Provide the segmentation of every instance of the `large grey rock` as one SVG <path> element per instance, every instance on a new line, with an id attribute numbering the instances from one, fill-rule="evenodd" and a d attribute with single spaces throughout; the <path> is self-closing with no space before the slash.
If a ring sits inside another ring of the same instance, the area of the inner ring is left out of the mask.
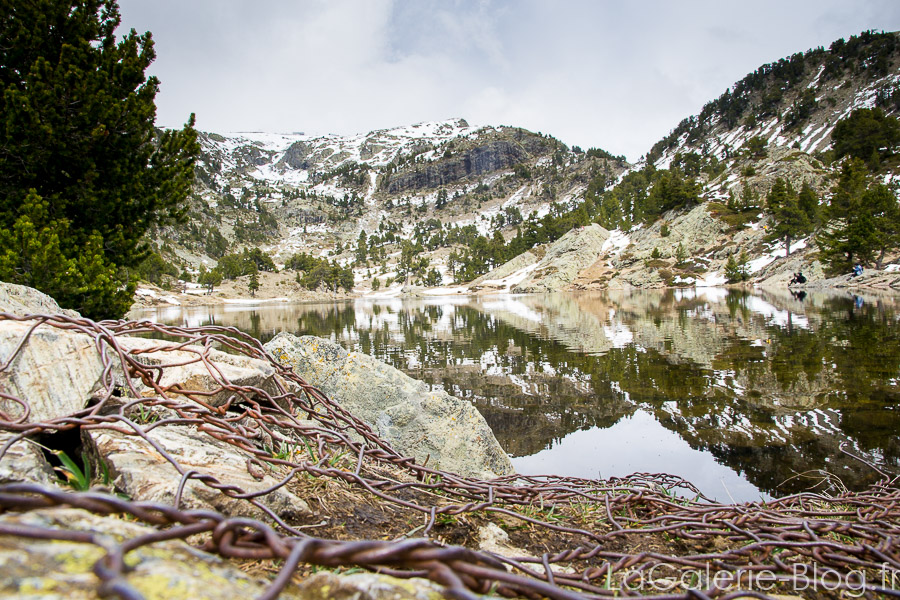
<path id="1" fill-rule="evenodd" d="M 362 353 L 348 352 L 333 342 L 311 336 L 297 337 L 287 333 L 280 333 L 264 346 L 281 363 L 294 367 L 295 372 L 370 426 L 400 453 L 413 456 L 421 464 L 427 460 L 429 466 L 474 477 L 488 478 L 514 473 L 512 465 L 482 416 L 472 404 L 441 391 L 431 391 L 425 383 L 415 380 L 396 369 Z"/>
<path id="2" fill-rule="evenodd" d="M 208 361 L 214 366 L 212 371 L 201 361 L 197 360 L 203 350 L 200 346 L 190 346 L 177 350 L 155 351 L 163 341 L 123 336 L 117 338 L 120 346 L 137 357 L 140 363 L 150 366 L 162 366 L 176 364 L 180 366 L 165 367 L 158 384 L 162 387 L 175 390 L 179 389 L 212 392 L 220 389 L 224 380 L 238 386 L 257 387 L 270 392 L 275 392 L 274 382 L 275 369 L 269 362 L 241 355 L 230 354 L 214 349 L 207 350 Z M 216 407 L 224 405 L 234 392 L 223 390 L 211 395 L 197 395 L 197 399 Z M 138 391 L 148 389 L 141 386 Z M 189 364 L 181 364 L 193 361 Z"/>
<path id="3" fill-rule="evenodd" d="M 33 288 L 6 282 L 0 282 L 0 311 L 21 316 L 32 314 L 63 314 L 73 317 L 80 317 L 79 313 L 70 309 L 61 309 L 56 301 L 51 297 Z"/>
<path id="4" fill-rule="evenodd" d="M 507 289 L 519 283 L 513 276 L 519 274 L 523 275 L 527 274 L 527 269 L 540 261 L 538 249 L 532 249 L 517 256 L 484 275 L 480 276 L 469 284 L 469 291 L 492 290 L 502 290 Z"/>
<path id="5" fill-rule="evenodd" d="M 31 411 L 27 421 L 43 421 L 71 414 L 82 409 L 93 392 L 98 389 L 104 368 L 100 352 L 92 336 L 41 324 L 31 334 L 6 371 L 0 373 L 0 388 L 6 393 L 26 401 Z M 240 355 L 232 355 L 216 350 L 208 350 L 212 371 L 198 358 L 201 347 L 188 347 L 177 350 L 155 350 L 163 341 L 121 336 L 116 339 L 122 348 L 136 356 L 139 362 L 151 366 L 179 365 L 164 368 L 159 384 L 174 397 L 180 389 L 214 393 L 225 379 L 236 385 L 262 388 L 274 393 L 275 368 L 269 362 Z M 34 322 L 0 320 L 0 365 L 9 358 L 27 334 Z M 24 407 L 12 401 L 0 398 L 0 410 L 15 420 L 25 416 Z M 224 389 L 210 395 L 197 395 L 197 399 L 214 406 L 222 406 L 233 393 Z M 133 382 L 140 394 L 149 390 L 136 378 Z M 120 368 L 114 371 L 118 384 L 124 383 L 124 374 Z M 103 348 L 114 364 L 119 360 L 108 346 Z"/>
<path id="6" fill-rule="evenodd" d="M 95 429 L 83 431 L 91 443 L 94 451 L 106 464 L 116 487 L 134 499 L 172 504 L 182 476 L 169 461 L 142 437 L 125 435 L 116 431 Z M 282 474 L 267 472 L 258 480 L 248 471 L 247 460 L 251 457 L 234 446 L 205 434 L 201 434 L 193 427 L 166 426 L 152 429 L 147 435 L 187 471 L 191 470 L 215 477 L 221 484 L 234 485 L 249 493 L 263 490 L 272 486 L 282 479 Z M 211 509 L 233 516 L 263 517 L 263 512 L 245 500 L 232 498 L 196 479 L 192 479 L 186 484 L 182 497 L 181 508 Z M 310 510 L 306 502 L 291 492 L 289 484 L 257 499 L 283 518 L 309 517 Z"/>
<path id="7" fill-rule="evenodd" d="M 642 259 L 650 258 L 653 249 L 657 249 L 663 258 L 674 258 L 679 244 L 684 248 L 686 255 L 691 257 L 705 254 L 704 250 L 710 246 L 725 233 L 726 225 L 720 220 L 710 214 L 708 208 L 700 205 L 678 216 L 669 223 L 670 235 L 666 237 L 658 237 L 656 229 L 650 228 L 636 232 L 634 236 L 635 254 Z"/>
<path id="8" fill-rule="evenodd" d="M 311 159 L 312 149 L 309 144 L 299 141 L 291 145 L 276 165 L 282 168 L 287 167 L 300 170 L 309 169 L 311 165 Z"/>
<path id="9" fill-rule="evenodd" d="M 435 188 L 462 180 L 468 177 L 474 177 L 498 170 L 505 169 L 524 162 L 531 157 L 529 150 L 520 142 L 508 140 L 493 140 L 459 152 L 450 157 L 409 170 L 392 175 L 387 184 L 387 192 L 394 193 Z"/>
<path id="10" fill-rule="evenodd" d="M 513 288 L 513 292 L 522 293 L 547 292 L 564 290 L 573 283 L 580 272 L 595 263 L 602 251 L 603 245 L 610 235 L 609 231 L 596 223 L 586 227 L 573 229 L 551 245 L 533 272 L 524 280 Z"/>
<path id="11" fill-rule="evenodd" d="M 30 408 L 30 414 L 26 420 L 32 422 L 44 421 L 73 413 L 82 409 L 103 372 L 100 354 L 91 336 L 42 324 L 36 328 L 12 361 L 8 369 L 0 373 L 0 387 L 5 393 L 25 400 Z M 3 320 L 0 324 L 0 364 L 7 361 L 34 323 Z M 0 410 L 14 420 L 24 417 L 26 412 L 19 404 L 0 398 Z"/>

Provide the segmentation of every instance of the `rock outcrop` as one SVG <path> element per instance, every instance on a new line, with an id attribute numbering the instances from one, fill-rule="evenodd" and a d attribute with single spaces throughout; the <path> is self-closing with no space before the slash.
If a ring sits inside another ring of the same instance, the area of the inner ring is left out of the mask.
<path id="1" fill-rule="evenodd" d="M 93 565 L 105 555 L 106 551 L 101 545 L 59 540 L 36 540 L 4 534 L 0 539 L 0 562 L 3 566 L 3 575 L 0 579 L 0 596 L 21 599 L 96 600 L 100 581 L 92 571 Z M 254 597 L 262 593 L 266 585 L 215 556 L 196 550 L 178 539 L 141 547 L 129 553 L 126 582 L 145 598 L 225 600 L 244 597 Z M 154 533 L 154 529 L 118 518 L 97 516 L 81 509 L 57 508 L 37 510 L 22 514 L 8 513 L 0 516 L 0 524 L 14 527 L 56 529 L 95 535 L 101 539 L 124 540 Z"/>
<path id="2" fill-rule="evenodd" d="M 391 177 L 387 182 L 386 189 L 389 193 L 399 193 L 412 190 L 432 189 L 471 177 L 478 176 L 498 170 L 509 168 L 530 158 L 529 154 L 519 143 L 503 140 L 495 140 L 434 163 L 421 166 Z"/>
<path id="3" fill-rule="evenodd" d="M 599 225 L 593 224 L 586 227 L 573 229 L 548 247 L 545 255 L 526 279 L 513 287 L 513 292 L 520 293 L 548 292 L 565 290 L 571 285 L 581 271 L 593 264 L 601 253 L 605 242 L 609 239 L 610 232 Z"/>
<path id="4" fill-rule="evenodd" d="M 212 407 L 220 407 L 234 396 L 233 392 L 221 389 L 222 382 L 226 380 L 236 386 L 259 388 L 271 393 L 276 391 L 274 368 L 269 362 L 241 355 L 236 355 L 213 349 L 205 349 L 198 346 L 169 347 L 159 352 L 160 341 L 134 337 L 119 337 L 119 342 L 123 349 L 135 355 L 141 364 L 159 369 L 160 375 L 157 385 L 161 388 L 168 390 L 171 395 L 177 395 L 179 389 L 205 392 L 194 396 Z M 143 382 L 134 380 L 138 393 L 144 393 L 150 390 Z M 215 366 L 211 369 L 200 359 L 202 354 L 207 362 Z"/>
<path id="5" fill-rule="evenodd" d="M 5 398 L 0 398 L 0 410 L 14 420 L 26 418 L 31 421 L 44 421 L 63 415 L 74 413 L 83 408 L 103 373 L 104 367 L 100 353 L 92 337 L 85 334 L 46 326 L 39 326 L 29 333 L 34 322 L 0 321 L 0 361 L 8 361 L 26 335 L 29 341 L 21 347 L 8 368 L 0 373 L 0 387 L 5 393 L 28 401 L 30 413 L 21 405 Z"/>
<path id="6" fill-rule="evenodd" d="M 483 417 L 469 401 L 459 399 L 442 391 L 431 391 L 425 383 L 413 379 L 396 369 L 365 354 L 347 351 L 333 342 L 311 336 L 298 337 L 287 333 L 280 333 L 265 345 L 266 350 L 282 363 L 291 366 L 298 375 L 321 390 L 345 409 L 370 425 L 380 437 L 390 443 L 398 452 L 415 457 L 419 463 L 427 462 L 428 466 L 480 478 L 490 478 L 513 473 L 511 462 L 498 443 Z"/>
<path id="7" fill-rule="evenodd" d="M 312 151 L 308 143 L 300 141 L 291 145 L 285 153 L 281 160 L 277 164 L 277 166 L 283 168 L 286 166 L 295 169 L 309 169 L 312 164 L 310 158 Z"/>
<path id="8" fill-rule="evenodd" d="M 20 439 L 13 441 L 15 435 L 10 432 L 0 431 L 0 450 L 10 444 L 0 462 L 0 484 L 15 482 L 28 482 L 46 484 L 53 484 L 57 479 L 41 450 L 31 439 Z"/>
<path id="9" fill-rule="evenodd" d="M 538 263 L 545 250 L 543 246 L 522 253 L 488 273 L 472 281 L 469 285 L 469 290 L 474 292 L 483 290 L 488 291 L 508 291 L 511 287 L 520 283 L 529 272 L 529 268 Z"/>
<path id="10" fill-rule="evenodd" d="M 76 412 L 84 407 L 92 393 L 98 388 L 112 349 L 104 346 L 105 359 L 92 337 L 86 334 L 40 325 L 31 332 L 26 343 L 16 355 L 9 369 L 0 373 L 0 383 L 6 392 L 16 397 L 28 399 L 30 409 L 29 420 L 41 421 Z M 162 372 L 157 385 L 175 395 L 178 389 L 200 391 L 196 396 L 211 406 L 222 406 L 234 394 L 220 389 L 223 378 L 238 386 L 251 386 L 274 391 L 274 368 L 267 362 L 243 356 L 235 356 L 221 351 L 194 346 L 170 348 L 163 352 L 153 350 L 160 342 L 143 338 L 123 336 L 117 339 L 123 350 L 135 354 L 139 363 L 158 368 Z M 9 358 L 34 323 L 2 321 L 0 325 L 0 357 Z M 9 400 L 0 399 L 0 410 L 13 417 L 24 417 L 24 408 Z M 117 377 L 118 384 L 125 385 L 124 374 L 115 369 L 106 376 Z M 150 389 L 141 381 L 136 379 L 131 382 L 139 393 Z M 215 367 L 212 371 L 200 360 L 201 353 Z"/>

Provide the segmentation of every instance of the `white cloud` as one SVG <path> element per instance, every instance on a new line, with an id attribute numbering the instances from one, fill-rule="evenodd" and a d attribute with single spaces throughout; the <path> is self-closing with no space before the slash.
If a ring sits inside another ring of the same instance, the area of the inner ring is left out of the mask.
<path id="1" fill-rule="evenodd" d="M 158 100 L 160 124 L 176 127 L 196 111 L 200 128 L 215 131 L 254 130 L 351 133 L 420 121 L 462 116 L 474 123 L 516 125 L 554 135 L 569 144 L 600 147 L 635 160 L 679 122 L 761 64 L 868 29 L 900 29 L 900 3 L 887 0 L 726 3 L 698 0 L 616 3 L 587 0 L 548 2 L 541 0 L 332 0 L 247 0 L 120 0 L 125 26 L 153 32 L 159 59 L 151 69 L 163 82 Z"/>

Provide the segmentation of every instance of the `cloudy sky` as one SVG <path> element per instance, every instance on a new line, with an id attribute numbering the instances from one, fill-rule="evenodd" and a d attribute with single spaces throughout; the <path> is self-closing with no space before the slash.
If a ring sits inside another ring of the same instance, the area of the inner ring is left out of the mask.
<path id="1" fill-rule="evenodd" d="M 464 116 L 472 125 L 515 125 L 553 135 L 571 146 L 600 147 L 634 161 L 685 117 L 698 112 L 707 101 L 762 64 L 866 30 L 900 30 L 900 3 L 896 0 L 762 0 L 735 2 L 728 0 L 652 0 L 636 1 L 582 0 L 119 0 L 124 27 L 153 32 L 158 58 L 150 70 L 163 82 L 157 100 L 159 125 L 178 126 L 194 111 L 201 130 L 222 132 L 253 131 L 348 134 L 413 123 Z"/>

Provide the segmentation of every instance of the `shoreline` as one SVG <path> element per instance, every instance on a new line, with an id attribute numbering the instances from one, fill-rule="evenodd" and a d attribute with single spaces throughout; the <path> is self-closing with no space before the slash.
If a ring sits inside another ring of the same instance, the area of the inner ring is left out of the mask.
<path id="1" fill-rule="evenodd" d="M 252 306 L 318 302 L 355 299 L 374 300 L 456 297 L 474 297 L 517 293 L 507 289 L 473 289 L 459 285 L 428 288 L 420 287 L 407 287 L 371 292 L 338 292 L 305 290 L 288 296 L 282 295 L 276 296 L 260 294 L 255 296 L 230 290 L 230 294 L 221 289 L 214 290 L 212 294 L 168 291 L 149 283 L 141 283 L 135 293 L 135 301 L 127 313 L 149 309 L 229 305 L 236 306 Z M 724 289 L 738 289 L 781 290 L 793 292 L 874 292 L 900 295 L 900 272 L 876 272 L 872 275 L 864 274 L 856 278 L 846 276 L 809 282 L 796 286 L 749 283 L 714 286 L 667 286 L 651 288 L 629 288 L 634 290 L 643 289 L 665 290 L 706 289 L 713 287 Z M 556 292 L 588 292 L 605 291 L 599 289 L 563 289 Z"/>

